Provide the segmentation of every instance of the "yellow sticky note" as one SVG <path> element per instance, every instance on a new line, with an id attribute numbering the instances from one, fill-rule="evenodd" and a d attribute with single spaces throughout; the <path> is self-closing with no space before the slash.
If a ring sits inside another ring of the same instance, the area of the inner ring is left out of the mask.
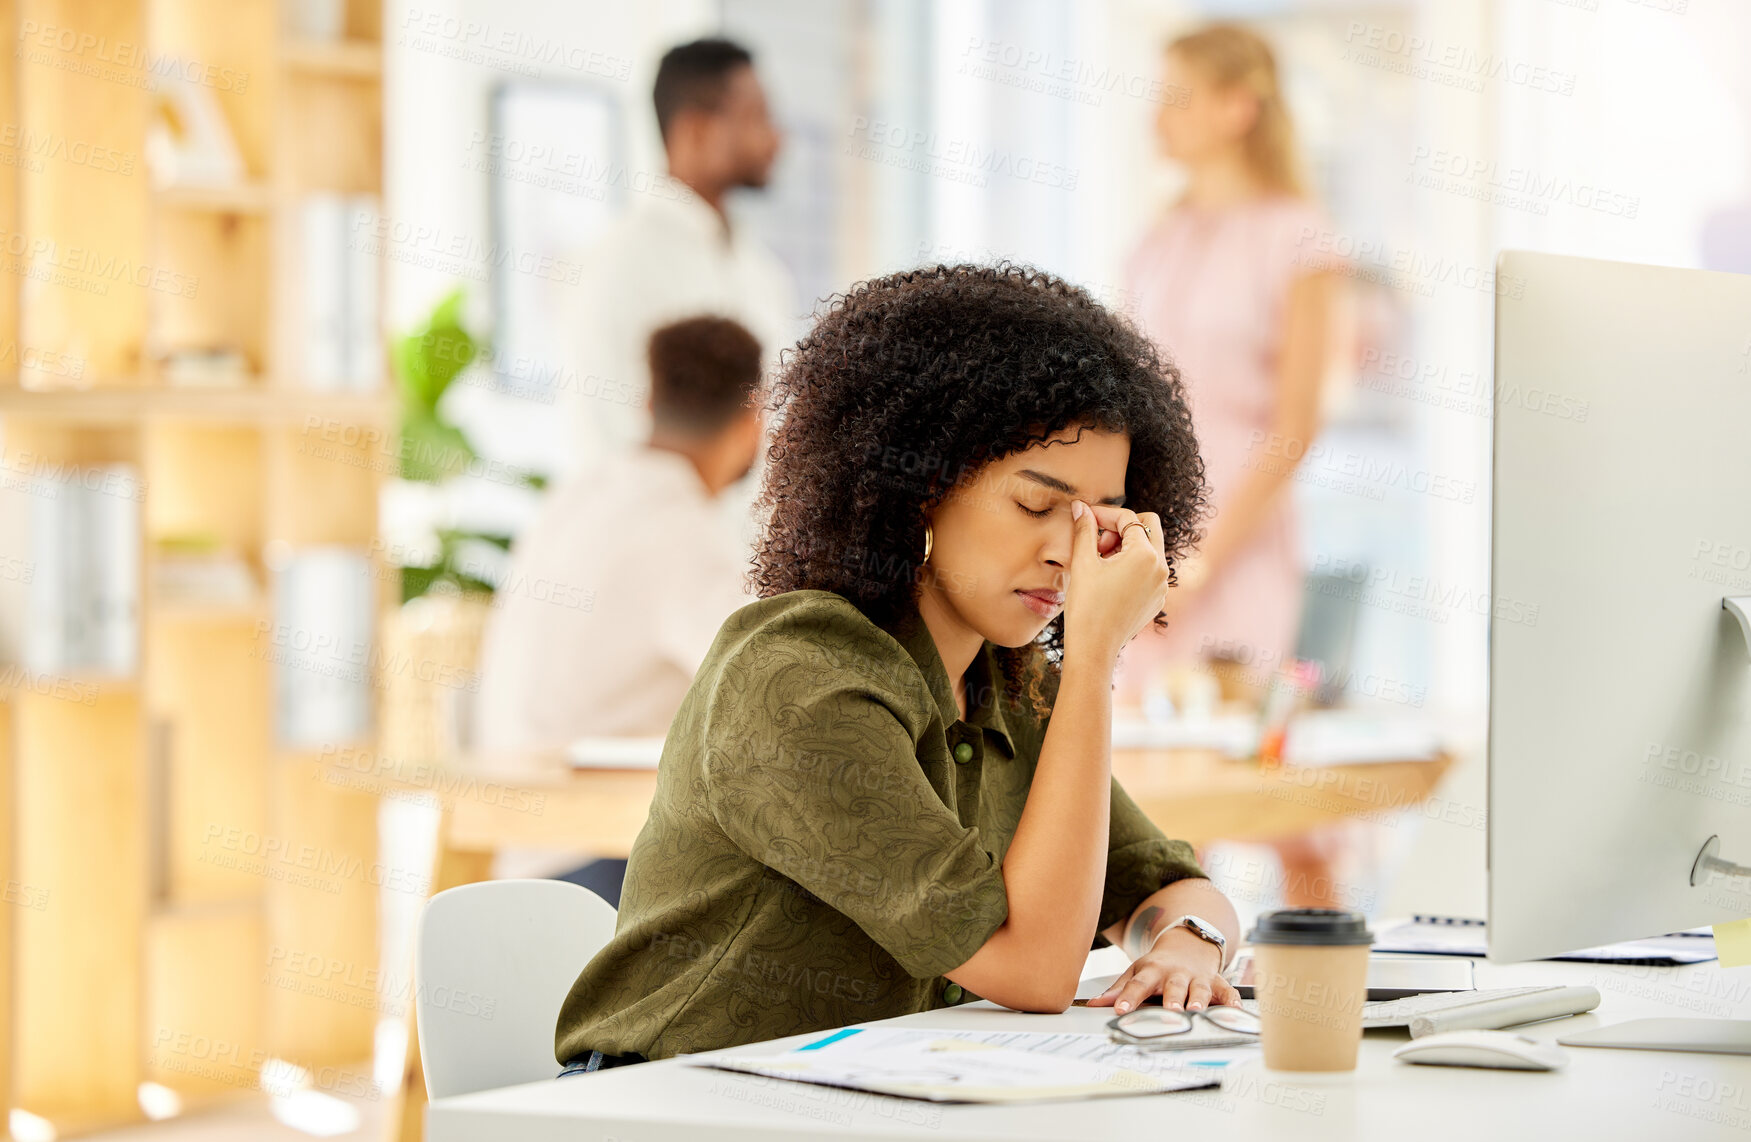
<path id="1" fill-rule="evenodd" d="M 1751 919 L 1745 919 L 1712 926 L 1719 965 L 1723 967 L 1736 967 L 1751 964 Z"/>

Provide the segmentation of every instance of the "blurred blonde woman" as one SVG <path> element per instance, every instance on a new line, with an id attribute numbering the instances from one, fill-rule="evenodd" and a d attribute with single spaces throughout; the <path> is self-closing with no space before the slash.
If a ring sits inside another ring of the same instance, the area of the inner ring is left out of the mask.
<path id="1" fill-rule="evenodd" d="M 1214 510 L 1204 543 L 1179 570 L 1180 587 L 1169 594 L 1170 625 L 1164 635 L 1146 630 L 1127 650 L 1116 689 L 1120 702 L 1133 703 L 1172 666 L 1223 659 L 1245 664 L 1241 676 L 1256 689 L 1293 653 L 1302 609 L 1303 575 L 1292 486 L 1295 463 L 1316 433 L 1322 381 L 1338 341 L 1340 268 L 1328 254 L 1332 225 L 1306 188 L 1275 59 L 1262 37 L 1240 25 L 1218 23 L 1173 40 L 1165 51 L 1166 100 L 1155 121 L 1158 147 L 1184 169 L 1186 189 L 1138 244 L 1127 264 L 1125 287 L 1144 332 L 1169 352 L 1183 371 Z M 1327 903 L 1296 887 L 1320 880 L 1326 845 L 1313 839 L 1282 846 L 1291 904 Z"/>

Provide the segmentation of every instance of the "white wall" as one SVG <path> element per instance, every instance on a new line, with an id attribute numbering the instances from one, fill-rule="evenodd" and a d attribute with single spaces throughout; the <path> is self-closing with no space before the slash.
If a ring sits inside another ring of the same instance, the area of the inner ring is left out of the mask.
<path id="1" fill-rule="evenodd" d="M 489 241 L 488 174 L 467 166 L 489 128 L 488 99 L 494 86 L 511 79 L 594 82 L 617 88 L 624 94 L 626 136 L 635 166 L 658 171 L 664 165 L 648 97 L 657 62 L 665 49 L 714 28 L 717 6 L 710 0 L 640 0 L 636 4 L 597 0 L 390 0 L 386 7 L 386 207 L 392 218 L 483 245 Z M 415 323 L 456 280 L 455 268 L 481 260 L 464 256 L 426 267 L 405 259 L 392 262 L 388 276 L 390 322 L 397 328 Z"/>

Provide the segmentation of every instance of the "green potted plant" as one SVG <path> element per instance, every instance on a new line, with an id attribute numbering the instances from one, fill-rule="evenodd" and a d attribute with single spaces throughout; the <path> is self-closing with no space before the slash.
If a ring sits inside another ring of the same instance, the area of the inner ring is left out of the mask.
<path id="1" fill-rule="evenodd" d="M 461 322 L 465 292 L 459 286 L 440 301 L 423 324 L 398 339 L 393 346 L 393 363 L 401 397 L 400 477 L 404 480 L 437 485 L 466 473 L 479 456 L 460 427 L 446 419 L 439 406 L 454 380 L 488 350 Z M 438 527 L 438 557 L 428 565 L 401 566 L 401 598 L 404 603 L 429 593 L 493 595 L 494 587 L 460 558 L 469 543 L 488 543 L 508 552 L 511 536 Z"/>
<path id="2" fill-rule="evenodd" d="M 468 742 L 479 646 L 495 589 L 468 551 L 484 543 L 508 552 L 511 536 L 439 526 L 435 528 L 436 556 L 429 564 L 401 564 L 399 572 L 401 606 L 386 620 L 383 641 L 383 711 L 380 747 L 385 757 L 419 761 L 441 761 L 455 756 Z M 479 457 L 464 431 L 445 417 L 441 407 L 446 392 L 466 370 L 491 354 L 488 347 L 463 325 L 464 291 L 459 287 L 443 297 L 423 323 L 394 341 L 391 357 L 401 399 L 399 475 L 403 481 L 440 486 L 469 474 Z M 528 482 L 540 487 L 540 479 L 525 476 Z"/>

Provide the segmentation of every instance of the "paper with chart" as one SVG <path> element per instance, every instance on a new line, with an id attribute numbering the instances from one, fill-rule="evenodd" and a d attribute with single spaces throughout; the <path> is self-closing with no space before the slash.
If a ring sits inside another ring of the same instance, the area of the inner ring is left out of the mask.
<path id="1" fill-rule="evenodd" d="M 1160 1053 L 1116 1045 L 1102 1035 L 1042 1032 L 1000 1032 L 898 1028 L 850 1028 L 784 1053 L 761 1055 L 727 1053 L 686 1057 L 683 1061 L 691 1065 L 939 1102 L 1012 1103 L 1107 1097 L 1219 1087 L 1223 1067 L 1230 1061 L 1256 1053 L 1256 1048 Z"/>

